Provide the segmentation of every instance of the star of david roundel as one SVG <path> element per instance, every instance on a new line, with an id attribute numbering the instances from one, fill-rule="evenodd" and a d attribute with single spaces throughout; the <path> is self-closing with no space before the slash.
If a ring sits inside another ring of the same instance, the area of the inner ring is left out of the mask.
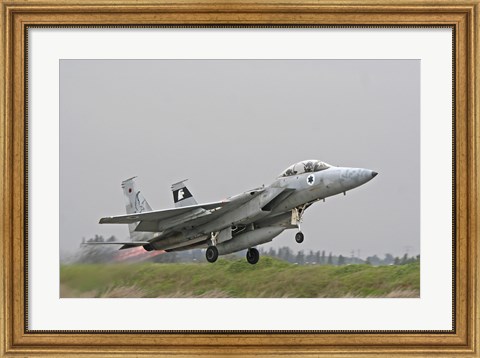
<path id="1" fill-rule="evenodd" d="M 308 176 L 307 179 L 307 184 L 309 185 L 313 185 L 315 181 L 315 176 L 312 174 Z"/>

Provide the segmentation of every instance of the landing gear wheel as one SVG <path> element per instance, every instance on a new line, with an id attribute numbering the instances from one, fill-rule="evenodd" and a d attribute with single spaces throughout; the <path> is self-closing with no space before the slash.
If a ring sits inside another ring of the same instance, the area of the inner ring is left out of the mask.
<path id="1" fill-rule="evenodd" d="M 297 232 L 299 233 L 296 233 L 295 237 L 295 241 L 298 243 L 302 243 L 304 240 L 304 234 L 301 232 Z"/>
<path id="2" fill-rule="evenodd" d="M 254 248 L 249 248 L 246 255 L 247 261 L 251 264 L 256 264 L 259 260 L 259 255 L 260 257 L 258 250 Z"/>
<path id="3" fill-rule="evenodd" d="M 214 246 L 209 246 L 206 251 L 206 257 L 207 261 L 211 263 L 215 262 L 218 258 L 218 249 Z"/>

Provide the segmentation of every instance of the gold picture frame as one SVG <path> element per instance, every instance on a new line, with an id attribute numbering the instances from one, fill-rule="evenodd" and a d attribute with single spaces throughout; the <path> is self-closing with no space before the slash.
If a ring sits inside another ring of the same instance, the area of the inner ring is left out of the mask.
<path id="1" fill-rule="evenodd" d="M 82 356 L 123 356 L 177 355 L 181 356 L 244 355 L 258 354 L 263 355 L 339 356 L 360 355 L 365 356 L 398 354 L 412 356 L 438 355 L 480 357 L 480 319 L 478 286 L 480 262 L 478 222 L 479 121 L 478 68 L 480 58 L 478 52 L 480 1 L 429 1 L 368 1 L 336 0 L 321 2 L 311 0 L 207 1 L 100 0 L 96 1 L 55 0 L 1 1 L 2 37 L 0 52 L 2 69 L 0 109 L 1 127 L 1 200 L 2 210 L 1 279 L 0 355 L 5 356 L 69 355 Z M 25 117 L 27 105 L 26 89 L 26 32 L 29 26 L 131 26 L 173 25 L 178 26 L 332 26 L 417 27 L 451 26 L 454 31 L 454 154 L 455 211 L 454 253 L 454 330 L 438 332 L 364 332 L 346 331 L 314 333 L 304 332 L 219 332 L 191 331 L 187 332 L 111 331 L 74 332 L 70 331 L 28 331 L 27 326 L 26 273 L 28 266 L 26 255 L 26 182 L 28 178 Z"/>

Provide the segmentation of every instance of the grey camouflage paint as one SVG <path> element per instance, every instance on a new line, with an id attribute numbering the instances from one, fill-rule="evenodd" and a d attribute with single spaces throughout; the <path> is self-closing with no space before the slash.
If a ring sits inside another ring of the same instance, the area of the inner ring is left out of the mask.
<path id="1" fill-rule="evenodd" d="M 319 161 L 310 160 L 294 164 L 296 170 L 288 169 L 269 186 L 253 189 L 229 198 L 223 203 L 198 205 L 183 181 L 172 185 L 176 209 L 153 211 L 141 192 L 135 188 L 134 177 L 122 182 L 122 186 L 126 202 L 126 211 L 128 215 L 102 218 L 99 223 L 128 223 L 132 241 L 149 241 L 144 247 L 147 250 L 160 250 L 175 251 L 216 246 L 220 255 L 226 254 L 245 249 L 271 241 L 286 229 L 300 229 L 300 223 L 305 210 L 317 201 L 346 192 L 366 183 L 375 177 L 377 173 L 368 169 L 343 167 L 335 167 Z M 184 191 L 190 195 L 183 204 L 177 205 L 182 202 Z M 316 163 L 323 164 L 315 171 L 313 164 Z M 167 214 L 171 217 L 162 219 Z M 178 194 L 179 189 L 182 193 Z"/>

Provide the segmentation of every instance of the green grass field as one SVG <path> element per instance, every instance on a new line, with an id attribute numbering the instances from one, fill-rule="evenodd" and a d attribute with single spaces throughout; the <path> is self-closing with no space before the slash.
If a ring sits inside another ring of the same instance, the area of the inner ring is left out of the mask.
<path id="1" fill-rule="evenodd" d="M 190 297 L 221 298 L 233 297 L 238 298 L 271 298 L 366 297 L 420 297 L 420 271 L 418 263 L 394 266 L 347 265 L 343 266 L 296 265 L 263 256 L 257 265 L 250 265 L 243 259 L 231 261 L 221 259 L 214 264 L 204 263 L 188 263 L 166 264 L 154 263 L 82 264 L 62 265 L 60 271 L 60 297 L 153 297 L 186 298 Z"/>

